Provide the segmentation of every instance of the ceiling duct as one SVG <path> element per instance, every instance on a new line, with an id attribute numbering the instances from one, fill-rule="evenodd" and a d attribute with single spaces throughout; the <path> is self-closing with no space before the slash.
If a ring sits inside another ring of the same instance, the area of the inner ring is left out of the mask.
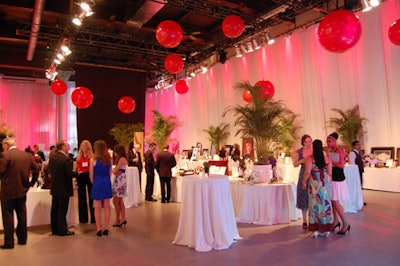
<path id="1" fill-rule="evenodd" d="M 36 0 L 35 3 L 33 14 L 31 30 L 29 42 L 28 46 L 27 55 L 26 57 L 27 61 L 32 61 L 36 47 L 38 37 L 40 28 L 42 14 L 45 3 L 45 0 Z"/>
<path id="2" fill-rule="evenodd" d="M 130 18 L 127 22 L 127 25 L 132 26 L 135 28 L 139 29 L 145 24 L 156 14 L 166 5 L 165 3 L 157 2 L 151 0 L 147 0 L 139 9 L 135 14 L 134 16 Z"/>

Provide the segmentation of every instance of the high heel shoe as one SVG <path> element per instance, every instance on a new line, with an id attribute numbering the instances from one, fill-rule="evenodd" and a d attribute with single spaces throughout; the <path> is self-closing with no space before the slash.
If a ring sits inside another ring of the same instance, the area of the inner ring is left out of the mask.
<path id="1" fill-rule="evenodd" d="M 112 227 L 121 227 L 121 224 L 120 224 L 116 223 L 118 224 L 113 224 Z"/>
<path id="2" fill-rule="evenodd" d="M 100 230 L 98 231 L 97 231 L 96 235 L 100 237 L 101 235 L 102 237 L 102 231 Z"/>
<path id="3" fill-rule="evenodd" d="M 109 229 L 107 229 L 103 231 L 103 235 L 108 236 L 109 231 L 107 230 Z"/>
<path id="4" fill-rule="evenodd" d="M 340 235 L 345 235 L 347 232 L 350 233 L 351 226 L 349 225 L 348 225 L 345 231 L 338 231 L 337 234 Z"/>
<path id="5" fill-rule="evenodd" d="M 127 224 L 127 221 L 125 220 L 119 224 L 118 227 L 122 227 L 122 226 Z"/>
<path id="6" fill-rule="evenodd" d="M 339 228 L 340 230 L 341 223 L 339 222 L 335 225 L 334 226 L 332 231 L 335 231 L 336 228 Z"/>

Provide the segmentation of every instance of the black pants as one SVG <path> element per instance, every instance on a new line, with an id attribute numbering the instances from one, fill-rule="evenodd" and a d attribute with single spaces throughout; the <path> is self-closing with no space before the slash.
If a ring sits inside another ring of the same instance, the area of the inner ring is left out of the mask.
<path id="1" fill-rule="evenodd" d="M 52 196 L 51 217 L 51 224 L 52 234 L 55 235 L 65 235 L 68 230 L 68 228 L 66 218 L 69 202 L 69 197 L 64 197 Z"/>
<path id="2" fill-rule="evenodd" d="M 78 198 L 79 222 L 82 223 L 86 223 L 89 221 L 88 212 L 88 205 L 89 203 L 90 217 L 90 221 L 91 223 L 95 223 L 94 211 L 93 204 L 93 200 L 90 198 L 91 194 L 92 184 L 90 180 L 89 173 L 90 172 L 80 173 L 77 179 L 78 187 Z"/>
<path id="3" fill-rule="evenodd" d="M 171 178 L 169 177 L 160 177 L 161 189 L 162 202 L 170 202 L 171 192 Z M 165 192 L 165 187 L 168 190 L 166 191 Z M 168 193 L 165 193 L 166 192 Z"/>
<path id="4" fill-rule="evenodd" d="M 154 174 L 152 175 L 147 174 L 146 188 L 145 195 L 145 199 L 148 200 L 152 198 L 154 185 Z"/>
<path id="5" fill-rule="evenodd" d="M 27 224 L 26 203 L 26 196 L 18 198 L 7 200 L 1 200 L 2 215 L 4 232 L 4 245 L 8 247 L 14 247 L 14 218 L 13 213 L 15 209 L 17 217 L 18 222 L 16 230 L 16 234 L 18 239 L 18 243 L 25 244 L 27 240 Z"/>

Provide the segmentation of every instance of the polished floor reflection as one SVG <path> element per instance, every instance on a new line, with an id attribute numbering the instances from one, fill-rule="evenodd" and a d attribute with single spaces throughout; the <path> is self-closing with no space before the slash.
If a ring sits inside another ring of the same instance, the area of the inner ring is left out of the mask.
<path id="1" fill-rule="evenodd" d="M 13 250 L 0 250 L 1 265 L 157 265 L 320 265 L 399 265 L 400 253 L 398 248 L 400 239 L 400 193 L 392 193 L 364 190 L 364 198 L 368 204 L 361 212 L 347 215 L 351 225 L 350 235 L 342 236 L 332 235 L 328 238 L 310 239 L 309 234 L 302 229 L 300 220 L 288 224 L 269 226 L 260 226 L 248 224 L 238 224 L 239 233 L 243 239 L 235 243 L 227 250 L 201 253 L 187 247 L 172 244 L 178 226 L 180 207 L 179 203 L 160 204 L 161 202 L 146 202 L 138 207 L 127 209 L 127 226 L 120 228 L 111 227 L 109 236 L 97 237 L 95 224 L 79 224 L 72 228 L 75 232 L 74 236 L 59 237 L 50 235 L 50 226 L 42 226 L 29 229 L 27 246 L 16 245 Z M 0 240 L 2 244 L 4 234 L 0 233 Z"/>

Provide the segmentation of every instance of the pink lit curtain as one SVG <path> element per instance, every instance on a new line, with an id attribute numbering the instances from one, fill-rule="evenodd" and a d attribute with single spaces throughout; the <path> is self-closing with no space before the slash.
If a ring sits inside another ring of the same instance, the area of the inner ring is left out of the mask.
<path id="1" fill-rule="evenodd" d="M 224 64 L 218 63 L 205 74 L 200 74 L 188 81 L 189 92 L 180 96 L 173 87 L 146 93 L 146 128 L 147 132 L 153 121 L 151 110 L 156 109 L 164 115 L 176 115 L 184 125 L 174 132 L 172 137 L 180 142 L 180 148 L 184 149 L 201 142 L 204 147 L 210 144 L 203 130 L 212 125 L 217 125 L 222 122 L 229 123 L 231 132 L 228 143 L 241 143 L 240 136 L 234 136 L 236 130 L 233 126 L 233 113 L 222 118 L 222 114 L 227 107 L 237 104 L 244 105 L 241 92 L 232 88 L 237 82 L 248 81 L 252 84 L 260 80 L 270 80 L 275 86 L 275 100 L 282 100 L 291 110 L 300 115 L 298 121 L 301 128 L 299 135 L 307 133 L 324 141 L 333 130 L 326 127 L 330 117 L 336 117 L 337 113 L 333 112 L 331 108 L 348 109 L 358 104 L 362 116 L 368 119 L 366 129 L 367 133 L 361 141 L 366 153 L 372 146 L 391 146 L 400 147 L 400 102 L 400 46 L 393 45 L 388 37 L 388 30 L 391 24 L 400 18 L 400 0 L 389 0 L 367 13 L 358 13 L 362 26 L 362 36 L 358 43 L 352 48 L 341 54 L 329 52 L 320 45 L 317 35 L 318 24 L 294 31 L 290 36 L 279 37 L 274 45 L 264 47 L 241 58 L 232 58 Z"/>
<path id="2" fill-rule="evenodd" d="M 19 79 L 4 77 L 0 77 L 0 107 L 3 111 L 3 118 L 14 134 L 19 148 L 24 150 L 29 144 L 32 149 L 34 144 L 40 144 L 44 150 L 48 150 L 50 145 L 54 145 L 58 139 L 65 139 L 76 143 L 76 121 L 75 108 L 70 104 L 69 97 L 71 89 L 65 94 L 61 96 L 54 95 L 51 91 L 48 80 L 42 79 Z M 74 87 L 73 84 L 68 83 L 68 87 Z"/>

